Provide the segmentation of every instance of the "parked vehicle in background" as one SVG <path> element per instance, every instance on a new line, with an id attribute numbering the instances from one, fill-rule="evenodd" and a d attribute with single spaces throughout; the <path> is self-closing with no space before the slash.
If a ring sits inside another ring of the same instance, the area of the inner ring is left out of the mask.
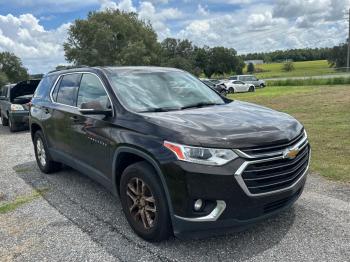
<path id="1" fill-rule="evenodd" d="M 219 80 L 217 83 L 215 83 L 211 80 L 207 79 L 200 79 L 203 83 L 215 90 L 223 96 L 226 96 L 228 92 L 226 86 L 225 86 L 223 82 L 222 84 Z"/>
<path id="2" fill-rule="evenodd" d="M 224 86 L 225 85 L 228 91 L 228 93 L 232 93 L 247 92 L 255 92 L 255 86 L 252 84 L 248 84 L 238 80 L 230 80 L 226 82 L 225 82 Z"/>
<path id="3" fill-rule="evenodd" d="M 303 191 L 310 159 L 310 148 L 306 132 L 302 124 L 289 115 L 260 106 L 223 97 L 190 74 L 178 69 L 154 67 L 87 67 L 49 73 L 41 82 L 33 98 L 30 113 L 31 134 L 37 163 L 42 172 L 47 173 L 57 171 L 63 163 L 89 175 L 120 197 L 123 210 L 130 225 L 139 236 L 151 241 L 158 241 L 166 239 L 173 234 L 180 237 L 192 237 L 226 233 L 230 230 L 239 230 L 288 208 L 297 200 Z"/>
<path id="4" fill-rule="evenodd" d="M 29 106 L 34 93 L 40 81 L 41 80 L 27 80 L 14 84 L 10 84 L 0 87 L 0 111 L 2 123 L 3 126 L 9 126 L 11 133 L 22 129 L 28 128 Z"/>
<path id="5" fill-rule="evenodd" d="M 244 82 L 248 84 L 252 84 L 256 87 L 261 88 L 266 87 L 266 82 L 257 78 L 253 75 L 237 75 L 229 77 L 229 80 L 238 80 Z"/>

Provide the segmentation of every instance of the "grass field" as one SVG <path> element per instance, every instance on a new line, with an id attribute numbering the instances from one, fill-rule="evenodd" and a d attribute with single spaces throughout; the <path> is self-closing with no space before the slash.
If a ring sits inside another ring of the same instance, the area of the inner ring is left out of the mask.
<path id="1" fill-rule="evenodd" d="M 256 103 L 262 105 L 291 114 L 305 125 L 312 148 L 312 154 L 311 171 L 331 179 L 336 180 L 350 182 L 350 85 L 346 85 L 338 86 L 315 86 L 293 87 L 268 87 L 264 89 L 258 89 L 255 93 L 233 94 L 229 98 Z"/>
<path id="2" fill-rule="evenodd" d="M 335 76 L 331 78 L 310 78 L 310 77 L 302 79 L 289 79 L 269 80 L 267 81 L 267 85 L 270 86 L 304 86 L 315 85 L 313 86 L 322 85 L 349 85 L 350 83 L 350 73 L 348 77 L 339 77 Z"/>
<path id="3" fill-rule="evenodd" d="M 317 61 L 295 62 L 294 63 L 295 70 L 290 72 L 286 72 L 282 70 L 283 63 L 275 63 L 258 65 L 254 66 L 258 69 L 261 69 L 266 72 L 254 74 L 259 78 L 278 78 L 283 77 L 314 76 L 330 74 L 334 74 L 339 73 L 333 69 L 329 67 L 327 60 L 319 60 Z"/>

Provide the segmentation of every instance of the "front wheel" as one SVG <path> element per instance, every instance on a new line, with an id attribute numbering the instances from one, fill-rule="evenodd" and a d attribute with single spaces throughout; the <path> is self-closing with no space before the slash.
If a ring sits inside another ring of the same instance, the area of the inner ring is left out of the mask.
<path id="1" fill-rule="evenodd" d="M 130 225 L 132 227 L 136 234 L 148 241 L 160 241 L 168 239 L 171 234 L 171 224 L 168 207 L 164 191 L 161 184 L 157 178 L 157 174 L 152 167 L 146 162 L 138 162 L 126 168 L 122 175 L 120 183 L 120 194 L 123 210 Z"/>
<path id="2" fill-rule="evenodd" d="M 34 148 L 36 160 L 39 167 L 42 172 L 47 174 L 52 173 L 57 171 L 61 169 L 61 164 L 52 160 L 51 156 L 49 155 L 48 148 L 46 143 L 42 132 L 41 131 L 37 131 L 34 136 Z"/>
<path id="3" fill-rule="evenodd" d="M 233 87 L 230 87 L 229 89 L 229 93 L 233 94 L 234 92 L 235 94 L 235 91 Z"/>
<path id="4" fill-rule="evenodd" d="M 260 88 L 264 88 L 265 86 L 265 84 L 260 84 Z"/>
<path id="5" fill-rule="evenodd" d="M 250 86 L 248 91 L 251 92 L 255 92 L 255 87 L 251 86 Z"/>
<path id="6" fill-rule="evenodd" d="M 8 126 L 8 119 L 7 119 L 2 115 L 1 114 L 1 119 L 3 127 L 4 126 Z"/>
<path id="7" fill-rule="evenodd" d="M 16 132 L 18 129 L 16 125 L 13 121 L 11 117 L 11 115 L 8 120 L 8 124 L 10 129 L 10 132 Z"/>

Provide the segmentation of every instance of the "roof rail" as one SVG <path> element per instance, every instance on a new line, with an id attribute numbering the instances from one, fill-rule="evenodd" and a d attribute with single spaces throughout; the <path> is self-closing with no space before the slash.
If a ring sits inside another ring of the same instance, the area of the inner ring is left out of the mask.
<path id="1" fill-rule="evenodd" d="M 72 65 L 74 66 L 62 66 L 62 68 L 57 69 L 47 72 L 50 73 L 57 72 L 65 70 L 73 69 L 86 68 L 91 66 L 83 65 L 74 65 L 76 66 Z"/>

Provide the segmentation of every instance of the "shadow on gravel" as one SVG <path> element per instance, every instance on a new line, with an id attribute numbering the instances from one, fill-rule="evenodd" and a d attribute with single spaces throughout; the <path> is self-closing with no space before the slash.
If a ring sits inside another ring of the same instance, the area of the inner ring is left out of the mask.
<path id="1" fill-rule="evenodd" d="M 26 164 L 15 166 L 14 169 L 21 178 L 35 189 L 39 190 L 43 188 L 49 189 L 43 196 L 49 204 L 73 223 L 111 254 L 122 261 L 165 261 L 244 261 L 277 245 L 287 233 L 293 224 L 295 217 L 294 208 L 284 212 L 277 216 L 260 223 L 245 231 L 224 236 L 200 240 L 181 240 L 173 238 L 162 243 L 153 244 L 144 241 L 135 235 L 130 228 L 124 216 L 119 200 L 98 184 L 87 177 L 71 169 L 67 168 L 58 173 L 50 175 L 41 174 L 34 161 Z M 52 224 L 51 226 L 59 230 L 60 224 Z"/>

